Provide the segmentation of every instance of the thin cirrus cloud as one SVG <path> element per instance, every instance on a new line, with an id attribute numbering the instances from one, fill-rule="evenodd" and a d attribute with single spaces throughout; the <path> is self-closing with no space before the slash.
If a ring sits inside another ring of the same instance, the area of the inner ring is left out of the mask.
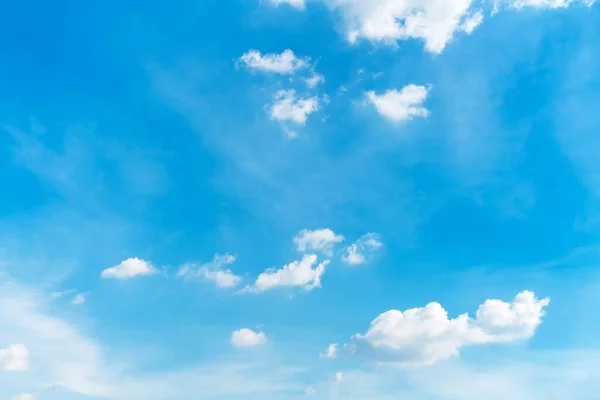
<path id="1" fill-rule="evenodd" d="M 231 336 L 231 343 L 236 347 L 253 347 L 262 345 L 266 344 L 267 340 L 266 335 L 262 332 L 256 332 L 250 329 L 246 328 L 241 329 L 233 332 Z"/>
<path id="2" fill-rule="evenodd" d="M 423 41 L 426 51 L 433 53 L 441 53 L 458 34 L 471 34 L 484 20 L 482 2 L 475 0 L 425 0 L 421 1 L 405 0 L 321 0 L 330 10 L 341 13 L 343 30 L 349 43 L 355 43 L 362 39 L 396 46 L 397 41 L 414 39 Z M 589 6 L 593 4 L 594 0 L 493 0 L 493 13 L 506 8 L 519 10 L 528 7 L 550 9 L 564 8 L 577 2 Z M 305 9 L 305 0 L 271 0 L 270 4 L 277 5 L 286 3 L 299 10 Z"/>
<path id="3" fill-rule="evenodd" d="M 272 120 L 276 120 L 280 122 L 290 122 L 299 125 L 305 125 L 309 115 L 319 110 L 320 106 L 319 98 L 316 96 L 302 98 L 298 98 L 295 90 L 292 89 L 288 90 L 280 90 L 275 94 L 273 103 L 268 108 L 268 112 Z"/>
<path id="4" fill-rule="evenodd" d="M 366 93 L 367 101 L 375 106 L 375 108 L 380 115 L 394 122 L 398 122 L 410 120 L 416 117 L 426 118 L 430 113 L 423 105 L 429 93 L 429 89 L 423 86 L 411 84 L 406 86 L 399 91 L 396 89 L 391 89 L 380 95 L 372 91 Z"/>
<path id="5" fill-rule="evenodd" d="M 188 279 L 197 278 L 213 281 L 218 288 L 232 288 L 238 286 L 242 279 L 241 277 L 233 273 L 227 266 L 233 264 L 236 260 L 235 256 L 228 254 L 223 255 L 215 254 L 212 261 L 202 265 L 198 265 L 189 263 L 181 267 L 178 273 L 178 276 Z"/>
<path id="6" fill-rule="evenodd" d="M 374 233 L 367 233 L 359 238 L 357 241 L 346 248 L 342 256 L 342 261 L 348 265 L 359 265 L 365 263 L 371 255 L 383 246 L 378 235 Z"/>
<path id="7" fill-rule="evenodd" d="M 147 261 L 134 257 L 123 261 L 117 265 L 103 270 L 101 274 L 101 278 L 106 279 L 121 279 L 119 280 L 129 279 L 141 276 L 145 276 L 157 274 L 158 270 Z"/>
<path id="8" fill-rule="evenodd" d="M 302 10 L 304 9 L 306 4 L 306 0 L 268 0 L 268 2 L 275 6 L 278 6 L 286 4 L 297 9 Z"/>
<path id="9" fill-rule="evenodd" d="M 22 393 L 20 394 L 15 396 L 10 399 L 11 400 L 36 400 L 37 398 L 36 396 L 30 393 Z"/>
<path id="10" fill-rule="evenodd" d="M 429 365 L 458 355 L 461 348 L 476 345 L 522 341 L 533 337 L 545 314 L 544 309 L 550 302 L 550 298 L 538 299 L 532 291 L 522 291 L 510 303 L 499 300 L 488 300 L 479 306 L 473 319 L 467 313 L 450 320 L 446 311 L 439 303 L 429 303 L 426 307 L 410 309 L 405 311 L 391 310 L 382 314 L 371 322 L 369 330 L 364 334 L 354 335 L 350 343 L 344 346 L 344 351 L 350 353 L 360 353 L 370 356 L 382 363 L 396 363 L 402 365 Z"/>
<path id="11" fill-rule="evenodd" d="M 15 372 L 19 372 L 28 370 L 29 362 L 29 352 L 25 345 L 21 344 L 14 344 L 5 349 L 0 349 L 0 371 Z"/>
<path id="12" fill-rule="evenodd" d="M 322 228 L 320 229 L 312 230 L 304 229 L 297 234 L 294 238 L 293 241 L 298 251 L 302 252 L 309 251 L 318 251 L 323 253 L 328 256 L 331 256 L 334 246 L 344 240 L 343 236 L 335 233 L 334 231 L 328 228 Z"/>
<path id="13" fill-rule="evenodd" d="M 80 293 L 76 295 L 75 295 L 71 302 L 74 305 L 80 305 L 84 304 L 87 300 L 88 294 L 86 293 Z"/>
<path id="14" fill-rule="evenodd" d="M 290 263 L 277 270 L 273 269 L 269 269 L 260 274 L 252 286 L 247 286 L 239 292 L 242 293 L 260 293 L 279 288 L 300 288 L 306 291 L 310 291 L 321 286 L 321 279 L 329 262 L 328 259 L 322 262 L 317 264 L 317 256 L 313 254 L 303 255 L 301 260 Z"/>
<path id="15" fill-rule="evenodd" d="M 258 50 L 252 49 L 245 53 L 239 58 L 239 62 L 251 70 L 284 75 L 291 75 L 300 70 L 308 67 L 310 59 L 297 57 L 292 50 L 287 49 L 280 53 L 261 54 Z"/>

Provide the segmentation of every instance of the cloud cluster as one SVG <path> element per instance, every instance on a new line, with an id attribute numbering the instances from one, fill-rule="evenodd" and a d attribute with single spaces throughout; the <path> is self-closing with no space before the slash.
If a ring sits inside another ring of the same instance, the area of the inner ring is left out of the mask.
<path id="1" fill-rule="evenodd" d="M 409 309 L 405 311 L 391 310 L 382 314 L 371 322 L 369 330 L 364 334 L 356 334 L 350 343 L 344 347 L 345 351 L 371 357 L 381 362 L 399 363 L 405 365 L 429 365 L 459 354 L 460 348 L 480 344 L 503 343 L 524 340 L 532 337 L 540 324 L 544 315 L 544 309 L 550 302 L 549 298 L 538 299 L 533 292 L 525 291 L 516 296 L 510 303 L 499 300 L 488 300 L 478 308 L 474 318 L 465 313 L 451 320 L 445 309 L 438 303 L 433 302 L 422 308 Z"/>
<path id="2" fill-rule="evenodd" d="M 359 265 L 365 263 L 368 257 L 383 246 L 377 234 L 373 233 L 367 233 L 358 239 L 357 241 L 346 248 L 342 257 L 343 262 L 349 265 Z"/>
<path id="3" fill-rule="evenodd" d="M 521 9 L 528 7 L 555 9 L 567 7 L 575 2 L 591 6 L 594 0 L 493 0 L 487 1 L 471 0 L 343 0 L 319 0 L 332 10 L 340 13 L 343 18 L 343 29 L 349 42 L 354 44 L 361 39 L 395 46 L 397 41 L 413 39 L 423 41 L 427 51 L 440 54 L 458 34 L 471 34 L 484 20 L 483 9 L 489 4 L 493 4 L 494 13 L 503 8 Z M 272 4 L 288 3 L 299 10 L 305 9 L 305 2 L 301 0 L 271 0 Z"/>

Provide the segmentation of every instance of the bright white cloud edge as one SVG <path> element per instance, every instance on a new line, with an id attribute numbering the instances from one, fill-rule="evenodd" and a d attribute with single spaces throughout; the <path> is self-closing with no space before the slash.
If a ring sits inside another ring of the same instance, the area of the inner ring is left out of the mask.
<path id="1" fill-rule="evenodd" d="M 256 332 L 250 329 L 246 328 L 241 329 L 233 332 L 231 336 L 231 342 L 233 346 L 240 347 L 253 347 L 263 345 L 267 342 L 267 336 L 262 332 Z"/>
<path id="2" fill-rule="evenodd" d="M 514 342 L 532 338 L 545 314 L 544 308 L 550 303 L 550 298 L 538 299 L 532 291 L 522 291 L 510 303 L 499 300 L 488 300 L 478 308 L 474 318 L 465 313 L 453 319 L 449 319 L 446 310 L 438 303 L 433 302 L 422 308 L 416 308 L 403 311 L 391 310 L 382 314 L 371 322 L 370 328 L 366 333 L 353 336 L 352 341 L 343 347 L 345 353 L 361 353 L 383 363 L 395 363 L 403 365 L 429 365 L 458 355 L 461 348 L 476 345 Z"/>
<path id="3" fill-rule="evenodd" d="M 114 266 L 103 270 L 101 274 L 101 278 L 106 279 L 130 279 L 136 277 L 158 274 L 158 270 L 145 260 L 134 257 L 133 258 L 129 258 Z"/>

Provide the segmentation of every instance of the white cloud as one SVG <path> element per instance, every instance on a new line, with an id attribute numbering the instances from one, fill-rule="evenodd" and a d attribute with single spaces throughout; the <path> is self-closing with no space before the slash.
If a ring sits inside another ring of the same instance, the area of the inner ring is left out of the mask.
<path id="1" fill-rule="evenodd" d="M 339 383 L 340 382 L 343 380 L 343 376 L 342 372 L 337 372 L 335 375 L 335 382 Z"/>
<path id="2" fill-rule="evenodd" d="M 71 289 L 62 291 L 58 292 L 55 292 L 51 294 L 51 298 L 54 299 L 58 299 L 70 294 L 74 293 L 78 290 L 74 289 Z"/>
<path id="3" fill-rule="evenodd" d="M 305 0 L 268 0 L 272 5 L 278 6 L 283 4 L 287 4 L 293 7 L 301 10 L 305 8 Z"/>
<path id="4" fill-rule="evenodd" d="M 469 16 L 470 17 L 465 18 L 461 25 L 460 24 L 459 30 L 468 34 L 471 34 L 483 21 L 484 17 L 482 11 L 478 9 L 478 11 Z"/>
<path id="5" fill-rule="evenodd" d="M 5 349 L 0 349 L 0 371 L 11 371 L 9 372 L 25 371 L 28 369 L 29 361 L 29 353 L 27 348 L 22 344 L 14 344 Z"/>
<path id="6" fill-rule="evenodd" d="M 348 41 L 353 43 L 362 38 L 373 41 L 395 44 L 397 40 L 418 39 L 424 41 L 426 50 L 435 53 L 440 53 L 452 39 L 470 13 L 474 0 L 381 0 L 377 1 L 365 0 L 322 0 L 331 8 L 340 10 L 344 18 Z"/>
<path id="7" fill-rule="evenodd" d="M 236 260 L 236 257 L 228 254 L 223 255 L 215 254 L 211 262 L 198 266 L 194 264 L 187 264 L 181 267 L 178 273 L 178 276 L 188 278 L 200 277 L 215 282 L 216 286 L 220 288 L 232 288 L 237 286 L 241 282 L 242 278 L 234 274 L 231 270 L 223 267 L 233 264 Z"/>
<path id="8" fill-rule="evenodd" d="M 400 91 L 395 89 L 391 89 L 381 95 L 377 95 L 374 91 L 367 92 L 367 100 L 374 105 L 379 114 L 395 122 L 410 120 L 416 117 L 420 117 L 424 118 L 429 115 L 429 111 L 422 106 L 428 95 L 429 90 L 425 87 L 412 84 L 406 86 Z"/>
<path id="9" fill-rule="evenodd" d="M 85 303 L 87 299 L 87 293 L 79 293 L 72 299 L 71 303 L 75 305 L 80 305 Z"/>
<path id="10" fill-rule="evenodd" d="M 350 43 L 354 43 L 362 39 L 394 45 L 400 40 L 408 40 L 415 39 L 424 41 L 426 51 L 434 53 L 441 53 L 458 32 L 469 34 L 483 21 L 483 13 L 479 7 L 484 2 L 477 0 L 337 0 L 320 0 L 332 10 L 341 12 L 347 39 Z M 595 0 L 494 0 L 494 7 L 496 11 L 503 6 L 519 9 L 526 7 L 533 7 L 554 9 L 567 7 L 574 3 L 582 3 L 589 6 L 593 4 Z M 283 2 L 290 3 L 300 10 L 304 9 L 304 1 L 288 0 L 270 0 L 274 5 Z"/>
<path id="11" fill-rule="evenodd" d="M 152 275 L 158 272 L 150 263 L 144 260 L 134 257 L 126 260 L 115 266 L 102 270 L 101 277 L 105 279 L 127 279 L 139 276 Z"/>
<path id="12" fill-rule="evenodd" d="M 296 246 L 298 251 L 302 252 L 309 251 L 321 251 L 329 256 L 332 254 L 333 247 L 344 240 L 343 236 L 337 234 L 329 228 L 322 229 L 311 230 L 305 229 L 301 231 L 294 237 L 293 241 Z"/>
<path id="13" fill-rule="evenodd" d="M 354 336 L 352 342 L 344 348 L 351 352 L 365 351 L 380 361 L 398 363 L 406 365 L 427 365 L 458 355 L 460 349 L 470 345 L 510 342 L 531 338 L 542 321 L 545 306 L 549 304 L 549 298 L 538 300 L 533 292 L 525 291 L 516 296 L 511 303 L 498 300 L 488 300 L 478 308 L 474 319 L 464 314 L 450 320 L 446 311 L 439 303 L 430 303 L 426 307 L 411 309 L 404 311 L 392 310 L 382 314 L 371 322 L 370 328 L 364 335 L 358 334 Z"/>
<path id="14" fill-rule="evenodd" d="M 346 248 L 344 253 L 342 256 L 342 260 L 349 265 L 358 265 L 364 263 L 367 259 L 368 256 L 378 249 L 382 247 L 382 245 L 377 234 L 373 233 L 367 233 L 358 239 L 357 241 Z"/>
<path id="15" fill-rule="evenodd" d="M 506 5 L 513 8 L 520 9 L 527 7 L 533 7 L 555 9 L 561 8 L 565 8 L 569 6 L 574 3 L 582 3 L 588 6 L 592 6 L 595 0 L 495 0 L 495 7 L 496 11 L 501 5 Z"/>
<path id="16" fill-rule="evenodd" d="M 317 392 L 316 391 L 312 386 L 308 386 L 305 390 L 304 393 L 307 395 L 313 395 Z"/>
<path id="17" fill-rule="evenodd" d="M 296 261 L 284 266 L 280 270 L 269 269 L 259 275 L 253 286 L 248 286 L 241 291 L 241 293 L 258 293 L 281 287 L 300 287 L 305 290 L 308 291 L 321 286 L 321 278 L 329 261 L 324 261 L 315 266 L 317 262 L 317 256 L 313 254 L 309 254 L 304 256 L 301 261 Z"/>
<path id="18" fill-rule="evenodd" d="M 11 400 L 36 400 L 37 397 L 35 395 L 28 393 L 22 393 L 18 395 L 11 398 Z"/>
<path id="19" fill-rule="evenodd" d="M 338 344 L 330 344 L 327 349 L 326 352 L 321 354 L 321 357 L 330 358 L 332 359 L 337 357 L 338 353 Z"/>
<path id="20" fill-rule="evenodd" d="M 297 99 L 295 90 L 282 90 L 276 93 L 274 102 L 269 108 L 269 112 L 271 119 L 281 121 L 289 121 L 301 125 L 305 125 L 308 115 L 309 115 L 319 110 L 319 100 L 317 96 Z"/>
<path id="21" fill-rule="evenodd" d="M 316 86 L 321 83 L 325 82 L 325 80 L 324 76 L 315 72 L 309 77 L 304 79 L 308 87 L 312 88 Z"/>
<path id="22" fill-rule="evenodd" d="M 267 339 L 266 335 L 262 332 L 255 332 L 248 328 L 244 328 L 237 331 L 234 331 L 231 336 L 231 342 L 234 346 L 239 347 L 252 347 L 262 345 L 266 343 Z"/>
<path id="23" fill-rule="evenodd" d="M 269 54 L 261 54 L 260 51 L 254 49 L 247 52 L 240 57 L 239 61 L 244 64 L 249 68 L 260 71 L 285 75 L 290 75 L 301 69 L 308 67 L 309 58 L 304 59 L 297 57 L 292 50 L 288 49 L 279 54 L 275 53 Z"/>

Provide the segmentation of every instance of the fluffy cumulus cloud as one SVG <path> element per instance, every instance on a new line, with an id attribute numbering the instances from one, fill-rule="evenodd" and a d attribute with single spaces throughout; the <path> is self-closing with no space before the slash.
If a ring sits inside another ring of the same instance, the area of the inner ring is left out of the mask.
<path id="1" fill-rule="evenodd" d="M 234 274 L 227 266 L 232 264 L 236 261 L 236 257 L 228 254 L 222 255 L 216 254 L 211 262 L 201 265 L 191 264 L 186 264 L 179 269 L 178 276 L 186 278 L 201 278 L 215 282 L 216 286 L 220 288 L 232 288 L 238 286 L 242 279 L 240 276 Z"/>
<path id="2" fill-rule="evenodd" d="M 290 75 L 301 69 L 308 67 L 309 63 L 309 59 L 298 58 L 291 49 L 287 49 L 281 53 L 263 54 L 259 51 L 254 49 L 248 51 L 240 57 L 239 62 L 245 65 L 250 69 L 269 73 L 275 73 L 285 75 Z"/>
<path id="3" fill-rule="evenodd" d="M 301 231 L 294 237 L 293 241 L 296 246 L 298 251 L 302 252 L 309 251 L 319 251 L 324 253 L 329 256 L 330 256 L 335 245 L 343 241 L 344 237 L 335 233 L 335 232 L 328 228 L 311 230 L 305 229 Z"/>
<path id="4" fill-rule="evenodd" d="M 315 96 L 303 98 L 297 98 L 295 90 L 291 89 L 292 90 L 282 90 L 276 93 L 274 101 L 270 106 L 268 110 L 271 119 L 283 122 L 291 122 L 300 125 L 305 125 L 309 115 L 319 110 L 319 98 Z"/>
<path id="5" fill-rule="evenodd" d="M 472 0 L 356 0 L 319 0 L 332 10 L 340 13 L 343 18 L 343 27 L 349 42 L 354 43 L 361 39 L 395 45 L 400 40 L 414 39 L 423 41 L 427 51 L 440 54 L 458 33 L 469 34 L 484 21 L 482 7 L 493 2 L 496 11 L 503 7 L 520 9 L 526 7 L 551 8 L 563 8 L 575 3 L 591 5 L 594 0 L 494 0 L 490 1 Z M 288 3 L 300 10 L 304 9 L 305 1 L 295 0 L 271 0 L 272 4 Z"/>
<path id="6" fill-rule="evenodd" d="M 349 265 L 359 265 L 365 263 L 370 256 L 377 250 L 382 247 L 382 243 L 380 242 L 379 235 L 372 233 L 367 233 L 358 239 L 357 241 L 346 248 L 342 257 L 343 262 Z"/>
<path id="7" fill-rule="evenodd" d="M 266 335 L 262 332 L 254 332 L 252 329 L 244 328 L 233 332 L 231 336 L 231 342 L 233 346 L 240 347 L 252 347 L 262 345 L 266 343 L 267 339 Z"/>
<path id="8" fill-rule="evenodd" d="M 377 94 L 373 91 L 367 92 L 367 100 L 374 105 L 379 114 L 395 122 L 410 120 L 416 117 L 426 118 L 429 114 L 428 110 L 422 106 L 428 95 L 429 90 L 425 87 L 411 84 L 406 86 L 401 90 L 391 89 L 380 95 Z"/>
<path id="9" fill-rule="evenodd" d="M 313 289 L 321 286 L 321 278 L 329 261 L 327 260 L 317 264 L 317 256 L 313 254 L 309 254 L 304 256 L 301 261 L 295 261 L 282 267 L 280 270 L 270 269 L 260 274 L 252 286 L 248 286 L 241 291 L 243 293 L 258 293 L 282 287 L 299 287 L 309 292 Z"/>
<path id="10" fill-rule="evenodd" d="M 335 375 L 334 379 L 336 383 L 338 383 L 342 381 L 343 379 L 343 373 L 341 372 L 337 372 Z"/>
<path id="11" fill-rule="evenodd" d="M 7 371 L 12 372 L 25 371 L 28 369 L 29 361 L 29 353 L 27 348 L 22 344 L 14 344 L 5 349 L 0 349 L 0 371 Z"/>
<path id="12" fill-rule="evenodd" d="M 438 303 L 431 303 L 424 307 L 404 311 L 392 310 L 384 313 L 371 322 L 369 330 L 364 334 L 354 335 L 352 342 L 345 346 L 344 350 L 353 353 L 361 353 L 382 362 L 388 362 L 409 365 L 428 365 L 458 355 L 461 348 L 479 344 L 503 343 L 524 340 L 532 337 L 540 324 L 544 315 L 544 309 L 549 303 L 549 298 L 539 299 L 531 291 L 524 291 L 516 296 L 510 303 L 499 300 L 488 300 L 478 308 L 474 318 L 465 313 L 451 320 L 445 309 Z"/>
<path id="13" fill-rule="evenodd" d="M 101 277 L 105 279 L 128 279 L 140 276 L 153 275 L 159 272 L 150 263 L 144 260 L 134 257 L 121 262 L 117 265 L 106 269 L 101 272 Z"/>

